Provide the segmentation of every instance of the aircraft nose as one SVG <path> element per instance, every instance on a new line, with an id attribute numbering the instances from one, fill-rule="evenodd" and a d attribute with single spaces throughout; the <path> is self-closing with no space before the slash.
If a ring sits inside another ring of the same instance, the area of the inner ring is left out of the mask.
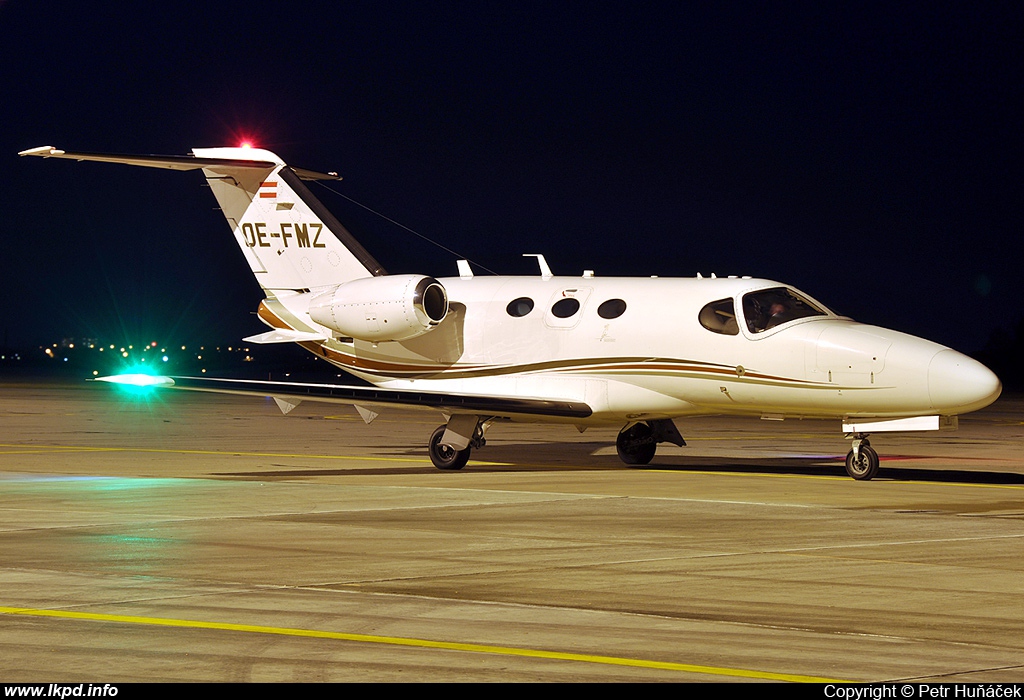
<path id="1" fill-rule="evenodd" d="M 964 413 L 980 409 L 996 400 L 1001 392 L 1001 382 L 995 374 L 981 363 L 953 350 L 945 349 L 933 355 L 928 368 L 928 388 L 933 409 L 940 411 L 951 411 L 957 413 Z"/>

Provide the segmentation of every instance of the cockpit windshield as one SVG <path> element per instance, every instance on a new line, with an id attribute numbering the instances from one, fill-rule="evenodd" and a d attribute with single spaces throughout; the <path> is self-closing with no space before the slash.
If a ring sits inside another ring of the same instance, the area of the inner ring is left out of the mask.
<path id="1" fill-rule="evenodd" d="M 828 311 L 805 298 L 793 290 L 785 287 L 778 287 L 751 292 L 743 296 L 743 309 L 745 321 L 748 329 L 751 333 L 760 333 L 797 319 L 828 315 Z"/>

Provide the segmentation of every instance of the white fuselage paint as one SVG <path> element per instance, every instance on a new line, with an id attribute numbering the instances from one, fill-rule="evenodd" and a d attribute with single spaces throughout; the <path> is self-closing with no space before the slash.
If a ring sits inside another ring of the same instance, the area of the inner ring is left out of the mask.
<path id="1" fill-rule="evenodd" d="M 595 410 L 590 420 L 562 419 L 577 424 L 616 423 L 700 414 L 740 414 L 778 417 L 881 418 L 965 413 L 992 403 L 1001 389 L 997 378 L 979 362 L 936 343 L 830 314 L 795 320 L 759 333 L 751 333 L 742 317 L 742 295 L 754 290 L 786 286 L 765 279 L 538 277 L 441 278 L 452 309 L 439 327 L 420 337 L 404 342 L 325 341 L 329 361 L 380 387 L 583 401 Z M 734 336 L 712 332 L 698 322 L 698 314 L 707 303 L 733 297 L 740 332 Z M 311 295 L 302 294 L 278 299 L 296 317 L 327 336 L 330 331 L 310 321 L 304 307 Z M 580 311 L 565 319 L 553 316 L 551 306 L 566 296 L 580 300 Z M 623 299 L 627 310 L 615 319 L 599 317 L 597 308 L 608 299 Z M 515 318 L 505 310 L 511 301 L 524 297 L 534 301 L 533 311 Z"/>

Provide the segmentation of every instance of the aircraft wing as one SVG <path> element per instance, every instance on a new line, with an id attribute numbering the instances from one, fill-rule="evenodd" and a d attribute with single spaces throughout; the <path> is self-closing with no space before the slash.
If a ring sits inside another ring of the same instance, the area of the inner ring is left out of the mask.
<path id="1" fill-rule="evenodd" d="M 381 406 L 434 409 L 445 413 L 508 416 L 543 416 L 569 418 L 586 418 L 592 415 L 592 408 L 585 403 L 576 401 L 508 396 L 494 396 L 342 385 L 191 377 L 174 377 L 143 375 L 119 375 L 98 378 L 94 381 L 136 386 L 148 386 L 193 391 L 269 397 L 293 407 L 302 401 L 311 401 L 346 404 L 358 406 Z"/>

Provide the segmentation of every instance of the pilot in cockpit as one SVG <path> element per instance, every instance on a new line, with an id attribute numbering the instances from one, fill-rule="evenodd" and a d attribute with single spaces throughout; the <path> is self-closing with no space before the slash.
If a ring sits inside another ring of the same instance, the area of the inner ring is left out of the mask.
<path id="1" fill-rule="evenodd" d="M 763 325 L 763 329 L 769 329 L 781 324 L 789 320 L 787 313 L 789 310 L 788 306 L 780 301 L 776 301 L 771 304 L 769 309 L 767 321 Z"/>

